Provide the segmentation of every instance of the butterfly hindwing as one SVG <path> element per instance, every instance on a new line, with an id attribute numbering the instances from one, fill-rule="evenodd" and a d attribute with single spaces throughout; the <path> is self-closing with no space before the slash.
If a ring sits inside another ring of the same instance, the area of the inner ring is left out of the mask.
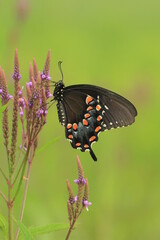
<path id="1" fill-rule="evenodd" d="M 73 148 L 78 148 L 82 150 L 80 151 L 84 151 L 89 150 L 91 155 L 94 160 L 98 160 L 97 159 L 92 149 L 92 143 L 98 141 L 98 134 L 102 129 L 101 125 L 102 119 L 102 113 L 101 108 L 96 99 L 87 94 L 80 92 L 77 91 L 76 93 L 73 91 L 74 92 L 64 93 L 64 106 L 66 113 L 67 111 L 66 132 L 66 138 L 69 139 Z"/>

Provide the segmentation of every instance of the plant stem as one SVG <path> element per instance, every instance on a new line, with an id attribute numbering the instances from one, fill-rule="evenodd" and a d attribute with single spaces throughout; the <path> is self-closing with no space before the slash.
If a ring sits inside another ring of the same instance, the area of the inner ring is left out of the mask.
<path id="1" fill-rule="evenodd" d="M 68 240 L 72 230 L 73 230 L 73 227 L 77 219 L 75 218 L 74 218 L 72 223 L 69 229 L 66 237 L 65 240 Z"/>
<path id="2" fill-rule="evenodd" d="M 75 214 L 73 220 L 74 221 L 70 224 L 70 228 L 69 229 L 66 237 L 65 240 L 68 240 L 72 230 L 73 230 L 74 225 L 77 220 L 82 212 L 82 211 L 84 207 L 82 207 L 78 215 L 76 216 Z"/>
<path id="3" fill-rule="evenodd" d="M 30 147 L 28 147 L 26 154 L 23 161 L 24 162 L 23 167 L 21 173 L 21 175 L 19 183 L 15 194 L 13 198 L 13 202 L 14 202 L 19 192 L 20 188 L 22 184 L 24 174 L 26 167 L 27 162 L 30 149 Z"/>
<path id="4" fill-rule="evenodd" d="M 24 159 L 21 164 L 18 171 L 17 172 L 15 179 L 13 181 L 13 185 L 14 185 L 18 177 L 23 166 L 25 161 L 25 159 Z"/>
<path id="5" fill-rule="evenodd" d="M 30 175 L 32 162 L 33 154 L 32 152 L 30 159 L 28 161 L 28 166 L 26 179 L 24 191 L 23 195 L 23 199 L 22 202 L 20 215 L 19 222 L 22 222 L 24 211 L 26 199 L 28 187 Z M 15 240 L 19 239 L 18 238 L 19 232 L 20 231 L 18 226 L 16 233 Z"/>
<path id="6" fill-rule="evenodd" d="M 9 240 L 13 240 L 13 208 L 12 193 L 12 174 L 11 171 L 9 175 L 8 190 L 8 238 Z"/>

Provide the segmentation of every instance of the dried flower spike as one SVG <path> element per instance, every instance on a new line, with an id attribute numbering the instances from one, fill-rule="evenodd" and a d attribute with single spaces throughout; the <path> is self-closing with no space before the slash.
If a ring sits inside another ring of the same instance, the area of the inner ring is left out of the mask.
<path id="1" fill-rule="evenodd" d="M 38 75 L 39 74 L 37 65 L 34 57 L 33 60 L 33 70 L 34 80 L 37 81 Z"/>
<path id="2" fill-rule="evenodd" d="M 86 209 L 88 212 L 88 206 L 92 205 L 91 204 L 91 202 L 88 202 L 89 194 L 89 188 L 88 183 L 88 179 L 86 179 L 85 190 L 84 191 L 83 202 L 82 200 L 83 205 Z"/>
<path id="3" fill-rule="evenodd" d="M 19 104 L 18 106 L 19 100 L 19 89 L 20 89 L 19 85 L 19 81 L 21 77 L 19 69 L 19 61 L 18 56 L 17 49 L 15 50 L 14 67 L 14 72 L 12 77 L 14 80 L 14 94 L 13 111 L 12 127 L 12 131 L 11 148 L 11 156 L 10 154 L 11 160 L 11 162 L 12 168 L 16 160 L 16 156 L 17 140 L 18 121 L 18 110 Z"/>
<path id="4" fill-rule="evenodd" d="M 43 84 L 45 88 L 46 99 L 47 98 L 49 98 L 53 96 L 50 92 L 50 78 L 51 80 L 50 75 L 50 58 L 51 52 L 49 49 L 47 56 L 43 71 L 42 70 L 41 78 L 43 82 Z"/>
<path id="5" fill-rule="evenodd" d="M 67 187 L 69 195 L 69 201 L 71 205 L 74 204 L 74 198 L 75 200 L 74 194 L 68 179 L 67 180 Z"/>
<path id="6" fill-rule="evenodd" d="M 2 105 L 8 104 L 7 103 L 9 100 L 10 98 L 11 100 L 12 96 L 8 94 L 8 88 L 6 79 L 5 75 L 4 70 L 3 71 L 0 67 L 0 88 L 1 86 L 0 91 Z"/>
<path id="7" fill-rule="evenodd" d="M 86 181 L 84 178 L 84 174 L 82 165 L 78 156 L 77 154 L 77 160 L 78 174 L 78 179 L 76 179 L 73 181 L 77 184 L 80 184 L 85 185 Z"/>
<path id="8" fill-rule="evenodd" d="M 71 221 L 73 217 L 73 213 L 71 204 L 69 200 L 67 202 L 68 214 L 68 218 L 70 222 L 70 226 L 71 225 Z"/>
<path id="9" fill-rule="evenodd" d="M 33 70 L 32 63 L 30 63 L 29 68 L 29 81 L 31 82 L 32 77 L 34 77 Z"/>
<path id="10" fill-rule="evenodd" d="M 70 201 L 70 196 L 68 201 L 67 200 L 68 216 L 70 224 L 67 235 L 65 239 L 68 240 L 75 223 L 81 214 L 85 207 L 88 212 L 88 206 L 92 205 L 90 204 L 92 203 L 88 201 L 89 193 L 89 189 L 88 182 L 87 178 L 85 181 L 82 165 L 78 156 L 77 157 L 78 176 L 78 180 L 74 180 L 75 184 L 76 182 L 78 187 L 78 192 L 77 196 L 74 197 L 74 195 L 68 180 L 67 181 L 67 186 L 69 194 L 71 197 L 71 201 Z M 74 202 L 77 204 L 72 204 Z"/>
<path id="11" fill-rule="evenodd" d="M 19 67 L 19 61 L 17 49 L 15 51 L 14 66 L 14 72 L 12 76 L 12 77 L 15 81 L 19 81 L 21 78 Z"/>

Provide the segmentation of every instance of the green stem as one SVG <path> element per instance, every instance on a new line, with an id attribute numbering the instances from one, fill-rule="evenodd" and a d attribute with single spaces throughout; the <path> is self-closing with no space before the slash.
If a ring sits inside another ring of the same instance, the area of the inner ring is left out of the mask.
<path id="1" fill-rule="evenodd" d="M 72 230 L 73 230 L 74 225 L 77 219 L 75 219 L 77 218 L 73 219 L 73 221 L 69 229 L 66 237 L 65 240 L 68 240 Z"/>
<path id="2" fill-rule="evenodd" d="M 24 162 L 23 167 L 21 173 L 21 175 L 19 183 L 17 189 L 13 198 L 13 202 L 14 202 L 20 190 L 21 185 L 22 185 L 24 173 L 25 173 L 26 166 L 29 153 L 30 149 L 30 147 L 28 147 L 26 154 L 23 161 Z"/>
<path id="3" fill-rule="evenodd" d="M 82 212 L 82 211 L 84 207 L 82 207 L 78 215 L 76 217 L 76 213 L 75 212 L 72 223 L 70 224 L 70 228 L 69 229 L 66 237 L 65 240 L 68 240 L 72 230 L 73 230 L 74 225 L 77 220 Z"/>
<path id="4" fill-rule="evenodd" d="M 8 190 L 8 238 L 9 240 L 13 240 L 13 208 L 12 193 L 12 173 L 9 174 Z"/>
<path id="5" fill-rule="evenodd" d="M 25 186 L 24 190 L 22 203 L 20 215 L 19 222 L 22 222 L 24 211 L 26 199 L 28 187 L 29 181 L 31 170 L 32 161 L 34 153 L 32 154 L 31 155 L 31 156 L 28 162 L 28 166 L 26 178 Z M 19 232 L 20 230 L 18 226 L 16 233 L 15 240 L 19 239 L 18 238 Z"/>
<path id="6" fill-rule="evenodd" d="M 14 185 L 18 177 L 23 166 L 25 161 L 25 160 L 24 158 L 20 166 L 15 178 L 13 182 L 13 186 Z"/>

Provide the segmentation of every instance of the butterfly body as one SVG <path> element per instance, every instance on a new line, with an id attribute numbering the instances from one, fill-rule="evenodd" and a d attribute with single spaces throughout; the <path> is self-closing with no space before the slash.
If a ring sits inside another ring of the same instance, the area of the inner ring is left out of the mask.
<path id="1" fill-rule="evenodd" d="M 53 94 L 54 98 L 57 102 L 57 108 L 59 120 L 61 124 L 65 126 L 65 132 L 66 138 L 70 141 L 73 148 L 79 149 L 83 152 L 88 150 L 95 162 L 97 159 L 92 149 L 92 144 L 98 140 L 99 133 L 109 129 L 116 128 L 131 125 L 135 120 L 135 116 L 137 115 L 137 111 L 131 102 L 119 95 L 106 89 L 96 86 L 84 84 L 65 87 L 62 80 L 55 84 L 55 89 Z"/>

